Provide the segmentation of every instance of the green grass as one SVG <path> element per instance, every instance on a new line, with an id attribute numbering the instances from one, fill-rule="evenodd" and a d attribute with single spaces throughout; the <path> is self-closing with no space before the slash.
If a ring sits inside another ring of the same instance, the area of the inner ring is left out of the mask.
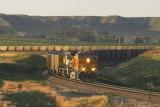
<path id="1" fill-rule="evenodd" d="M 160 58 L 158 57 L 148 57 L 140 56 L 138 57 L 130 60 L 121 64 L 116 67 L 113 68 L 109 70 L 103 70 L 103 78 L 99 78 L 100 81 L 107 83 L 107 82 L 113 84 L 122 86 L 126 86 L 130 87 L 143 89 L 148 90 L 147 83 L 152 82 L 154 86 L 153 91 L 157 91 L 160 92 Z"/>
<path id="2" fill-rule="evenodd" d="M 17 54 L 16 56 L 2 57 L 0 56 L 1 62 L 3 59 L 3 57 L 6 61 L 7 57 L 8 59 L 14 61 L 9 63 L 2 62 L 4 63 L 0 63 L 0 77 L 1 81 L 5 80 L 20 81 L 30 80 L 39 81 L 43 79 L 42 74 L 43 71 L 47 69 L 46 64 L 46 59 L 43 57 L 39 55 L 33 54 L 34 55 L 28 54 Z"/>
<path id="3" fill-rule="evenodd" d="M 106 41 L 96 42 L 80 41 L 74 41 L 60 40 L 46 39 L 42 39 L 34 38 L 30 39 L 24 38 L 10 38 L 12 39 L 6 38 L 0 38 L 0 46 L 16 46 L 20 45 L 18 46 L 22 45 L 26 46 L 27 45 L 92 45 L 90 46 L 95 45 L 108 45 L 106 46 L 110 45 L 109 46 L 115 45 L 115 46 L 119 44 L 115 42 L 114 43 L 106 42 L 108 41 L 104 42 Z M 121 44 L 122 46 L 126 46 L 130 45 L 135 46 L 135 44 L 133 43 L 129 44 Z M 140 46 L 143 45 L 160 45 L 158 44 L 136 44 Z"/>
<path id="4" fill-rule="evenodd" d="M 4 80 L 0 79 L 0 87 L 4 86 L 3 85 L 3 81 Z"/>
<path id="5" fill-rule="evenodd" d="M 55 104 L 54 99 L 52 99 L 48 96 L 46 94 L 35 91 L 31 91 L 33 92 L 21 92 L 9 94 L 6 95 L 6 100 L 11 101 L 14 105 L 15 103 L 16 107 L 56 107 L 56 102 Z"/>
<path id="6" fill-rule="evenodd" d="M 0 41 L 0 45 L 3 46 L 7 46 L 5 45 L 10 46 L 24 45 L 49 45 L 50 43 L 51 42 L 43 39 L 15 39 L 11 38 L 13 39 L 1 39 Z"/>
<path id="7" fill-rule="evenodd" d="M 42 39 L 2 39 L 0 40 L 0 44 L 1 46 L 12 45 L 16 45 L 14 46 L 21 45 L 96 45 L 94 44 L 101 45 L 119 45 L 114 43 L 100 42 L 94 42 L 78 41 L 66 41 L 68 40 L 64 41 L 60 40 L 54 41 L 56 40 Z"/>

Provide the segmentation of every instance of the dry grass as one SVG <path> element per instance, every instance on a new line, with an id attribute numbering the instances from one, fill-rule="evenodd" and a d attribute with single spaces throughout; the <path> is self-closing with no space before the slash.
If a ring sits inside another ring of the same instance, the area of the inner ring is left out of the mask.
<path id="1" fill-rule="evenodd" d="M 7 57 L 11 57 L 16 56 L 20 54 L 26 54 L 23 52 L 1 52 L 0 55 L 0 57 L 5 57 L 3 56 Z"/>
<path id="2" fill-rule="evenodd" d="M 42 83 L 37 83 L 29 81 L 23 82 L 16 82 L 8 81 L 4 81 L 4 85 L 2 87 L 2 91 L 5 93 L 11 92 L 14 93 L 23 92 L 38 91 L 42 93 L 44 93 L 49 96 L 50 96 L 50 98 L 54 101 L 52 102 L 56 102 L 57 106 L 60 107 L 106 107 L 107 103 L 108 103 L 108 99 L 107 96 L 102 95 L 100 96 L 81 97 L 76 98 L 72 98 L 68 99 L 63 96 L 62 96 L 58 93 L 57 92 L 57 91 L 49 86 L 41 84 Z"/>
<path id="3" fill-rule="evenodd" d="M 14 63 L 15 61 L 15 59 L 20 58 L 22 59 L 23 58 L 27 57 L 27 54 L 23 52 L 18 52 L 20 53 L 16 52 L 1 52 L 0 55 L 0 63 Z"/>
<path id="4" fill-rule="evenodd" d="M 34 81 L 28 81 L 31 79 L 27 79 L 24 81 L 16 81 L 16 82 L 9 79 L 4 78 L 3 80 L 3 84 L 2 85 L 1 90 L 6 94 L 10 93 L 15 95 L 17 93 L 29 92 L 33 92 L 37 91 L 46 95 L 50 97 L 53 102 L 56 102 L 56 105 L 59 107 L 102 107 L 106 105 L 108 101 L 108 99 L 107 97 L 102 95 L 103 96 L 96 96 L 86 97 L 68 98 L 63 96 L 59 93 L 55 87 L 52 88 L 51 86 L 42 84 L 43 83 L 38 83 Z M 0 57 L 0 62 L 9 63 L 14 63 L 18 60 L 21 60 L 27 57 L 29 57 L 28 53 L 6 52 L 1 52 Z M 14 77 L 14 73 L 9 76 L 9 78 L 10 78 Z M 19 77 L 21 77 L 21 75 L 15 74 Z M 23 64 L 23 60 L 22 62 L 18 62 Z M 38 59 L 34 59 L 32 60 L 36 60 Z M 14 70 L 17 71 L 17 70 L 18 69 Z M 31 64 L 33 65 L 32 62 Z M 19 102 L 18 100 L 17 103 Z M 33 75 L 32 73 L 31 75 Z"/>
<path id="5" fill-rule="evenodd" d="M 66 100 L 64 97 L 60 96 L 56 97 L 56 101 L 58 104 L 58 106 L 63 107 L 106 107 L 108 102 L 108 98 L 106 96 L 102 95 L 103 96 L 97 96 L 85 97 L 73 98 L 69 100 Z"/>
<path id="6" fill-rule="evenodd" d="M 160 49 L 156 49 L 154 50 L 150 50 L 141 55 L 142 56 L 147 57 L 151 57 L 160 56 Z"/>

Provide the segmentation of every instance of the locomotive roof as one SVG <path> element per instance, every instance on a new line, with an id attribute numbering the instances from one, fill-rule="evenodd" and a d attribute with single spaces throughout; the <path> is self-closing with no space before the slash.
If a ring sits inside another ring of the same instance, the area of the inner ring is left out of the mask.
<path id="1" fill-rule="evenodd" d="M 97 54 L 95 52 L 87 51 L 85 52 L 81 52 L 79 53 L 79 57 L 97 57 Z"/>
<path id="2" fill-rule="evenodd" d="M 68 53 L 64 51 L 52 51 L 47 54 L 49 55 L 67 55 Z M 96 56 L 98 55 L 93 52 L 81 52 L 80 51 L 79 56 Z"/>
<path id="3" fill-rule="evenodd" d="M 51 55 L 67 55 L 67 52 L 61 51 L 52 51 L 47 54 Z"/>
<path id="4" fill-rule="evenodd" d="M 78 54 L 83 55 L 97 55 L 93 52 L 81 52 Z"/>

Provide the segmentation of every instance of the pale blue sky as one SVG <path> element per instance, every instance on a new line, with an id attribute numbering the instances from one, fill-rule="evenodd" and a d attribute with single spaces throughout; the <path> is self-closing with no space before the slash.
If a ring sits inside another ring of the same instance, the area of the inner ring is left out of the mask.
<path id="1" fill-rule="evenodd" d="M 127 16 L 131 17 L 132 16 L 136 17 L 149 16 L 151 17 L 156 16 L 160 16 L 160 0 L 0 0 L 0 13 L 13 14 L 23 14 L 32 15 L 51 16 L 103 16 L 114 15 Z"/>

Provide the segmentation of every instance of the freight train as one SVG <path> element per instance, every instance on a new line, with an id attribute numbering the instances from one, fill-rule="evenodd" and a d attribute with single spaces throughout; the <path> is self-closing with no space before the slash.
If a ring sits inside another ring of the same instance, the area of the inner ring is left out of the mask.
<path id="1" fill-rule="evenodd" d="M 69 51 L 70 52 L 62 51 L 52 51 L 48 53 L 48 68 L 50 73 L 54 73 L 56 74 L 67 78 L 79 80 L 88 79 L 96 78 L 98 74 L 98 56 L 93 52 L 87 52 Z"/>

